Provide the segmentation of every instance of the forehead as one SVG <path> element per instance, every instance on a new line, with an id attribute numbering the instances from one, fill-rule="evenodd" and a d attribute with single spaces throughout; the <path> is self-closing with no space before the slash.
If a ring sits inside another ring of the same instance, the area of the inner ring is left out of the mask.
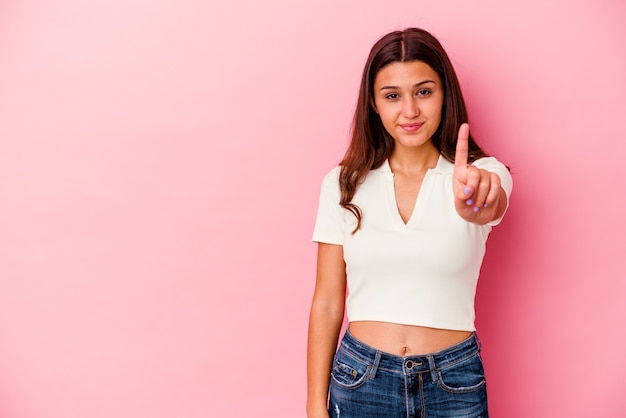
<path id="1" fill-rule="evenodd" d="M 420 83 L 426 80 L 430 80 L 440 85 L 440 78 L 436 72 L 429 65 L 422 61 L 415 61 L 395 62 L 391 63 L 382 68 L 377 74 L 374 84 L 375 86 L 382 85 L 392 85 L 396 86 L 409 85 Z"/>

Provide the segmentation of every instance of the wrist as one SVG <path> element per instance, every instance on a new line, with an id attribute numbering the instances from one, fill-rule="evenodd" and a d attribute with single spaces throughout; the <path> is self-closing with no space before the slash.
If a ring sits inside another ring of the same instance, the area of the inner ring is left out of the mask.
<path id="1" fill-rule="evenodd" d="M 327 416 L 328 411 L 327 408 L 327 404 L 324 402 L 312 402 L 308 401 L 306 406 L 306 410 L 308 418 Z"/>

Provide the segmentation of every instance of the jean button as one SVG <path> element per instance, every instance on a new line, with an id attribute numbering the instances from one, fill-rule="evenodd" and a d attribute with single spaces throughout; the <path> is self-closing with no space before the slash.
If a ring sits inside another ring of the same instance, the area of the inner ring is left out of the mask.
<path id="1" fill-rule="evenodd" d="M 405 366 L 407 370 L 411 370 L 414 366 L 414 364 L 412 360 L 407 360 L 405 364 Z"/>

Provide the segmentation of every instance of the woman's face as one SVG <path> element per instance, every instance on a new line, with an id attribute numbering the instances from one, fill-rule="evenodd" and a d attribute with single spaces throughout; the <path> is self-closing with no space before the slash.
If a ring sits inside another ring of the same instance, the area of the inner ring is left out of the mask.
<path id="1" fill-rule="evenodd" d="M 406 62 L 394 62 L 382 68 L 378 73 L 374 82 L 373 101 L 372 105 L 380 117 L 384 127 L 395 140 L 396 147 L 412 148 L 431 145 L 430 139 L 440 125 L 444 93 L 439 76 L 430 66 L 421 61 L 408 61 Z"/>

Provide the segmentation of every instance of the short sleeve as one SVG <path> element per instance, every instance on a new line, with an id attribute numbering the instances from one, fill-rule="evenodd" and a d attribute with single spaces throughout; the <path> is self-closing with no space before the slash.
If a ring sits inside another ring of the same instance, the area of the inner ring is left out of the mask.
<path id="1" fill-rule="evenodd" d="M 336 167 L 324 177 L 321 188 L 317 215 L 312 240 L 315 242 L 326 243 L 339 245 L 343 245 L 344 215 L 344 210 L 340 205 L 340 196 L 339 179 L 340 167 Z"/>
<path id="2" fill-rule="evenodd" d="M 501 185 L 507 197 L 507 207 L 501 217 L 488 223 L 488 225 L 493 226 L 497 225 L 502 221 L 510 202 L 510 198 L 513 186 L 512 176 L 506 166 L 493 157 L 484 157 L 486 158 L 481 158 L 473 162 L 472 165 L 485 170 L 496 173 L 500 177 Z"/>

